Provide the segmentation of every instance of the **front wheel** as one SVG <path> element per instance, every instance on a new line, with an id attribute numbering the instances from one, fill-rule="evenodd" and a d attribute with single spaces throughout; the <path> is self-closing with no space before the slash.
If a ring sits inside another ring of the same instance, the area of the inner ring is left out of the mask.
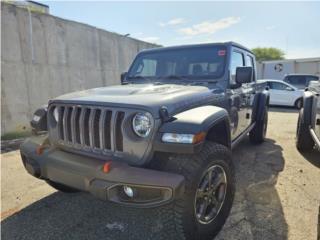
<path id="1" fill-rule="evenodd" d="M 178 154 L 170 157 L 163 168 L 164 171 L 172 172 L 180 174 L 185 177 L 185 190 L 182 195 L 178 197 L 173 205 L 174 217 L 170 224 L 174 225 L 176 229 L 180 229 L 181 238 L 190 240 L 193 239 L 212 239 L 219 231 L 223 226 L 228 216 L 232 206 L 235 190 L 235 180 L 234 167 L 232 162 L 230 150 L 224 146 L 213 142 L 206 142 L 203 147 L 202 151 L 196 155 Z"/>

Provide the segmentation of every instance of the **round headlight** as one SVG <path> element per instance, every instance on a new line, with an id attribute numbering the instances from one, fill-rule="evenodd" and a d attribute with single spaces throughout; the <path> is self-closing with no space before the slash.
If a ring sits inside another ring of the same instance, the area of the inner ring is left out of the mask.
<path id="1" fill-rule="evenodd" d="M 141 137 L 147 137 L 150 133 L 152 129 L 153 125 L 153 119 L 150 113 L 138 113 L 134 116 L 133 120 L 132 125 L 133 123 L 133 129 L 136 134 Z"/>
<path id="2" fill-rule="evenodd" d="M 58 107 L 55 107 L 53 111 L 53 115 L 55 119 L 56 122 L 60 121 L 59 120 L 59 112 Z"/>

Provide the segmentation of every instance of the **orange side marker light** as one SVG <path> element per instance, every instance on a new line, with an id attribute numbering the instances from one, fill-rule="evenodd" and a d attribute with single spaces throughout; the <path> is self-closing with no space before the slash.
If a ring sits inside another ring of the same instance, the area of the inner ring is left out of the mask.
<path id="1" fill-rule="evenodd" d="M 197 133 L 195 136 L 194 134 L 193 141 L 192 143 L 195 144 L 199 143 L 205 140 L 206 134 L 205 132 L 199 132 L 201 133 Z"/>
<path id="2" fill-rule="evenodd" d="M 38 155 L 42 155 L 43 153 L 43 151 L 45 147 L 43 145 L 39 145 L 36 149 L 36 154 Z"/>
<path id="3" fill-rule="evenodd" d="M 102 169 L 104 173 L 109 173 L 109 172 L 111 169 L 111 161 L 106 162 L 103 166 L 103 169 Z"/>

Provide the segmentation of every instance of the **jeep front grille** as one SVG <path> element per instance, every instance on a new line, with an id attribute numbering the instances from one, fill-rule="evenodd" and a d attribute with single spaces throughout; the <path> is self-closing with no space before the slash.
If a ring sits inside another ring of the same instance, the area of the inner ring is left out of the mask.
<path id="1" fill-rule="evenodd" d="M 73 105 L 55 105 L 50 107 L 51 111 L 49 111 L 50 116 L 49 119 L 53 119 L 53 109 L 58 107 L 59 119 L 56 125 L 57 137 L 58 143 L 62 143 L 65 145 L 70 145 L 88 148 L 95 150 L 103 150 L 115 152 L 116 151 L 123 151 L 123 137 L 122 128 L 125 117 L 125 112 L 103 107 L 97 107 Z M 50 127 L 50 120 L 49 125 Z"/>

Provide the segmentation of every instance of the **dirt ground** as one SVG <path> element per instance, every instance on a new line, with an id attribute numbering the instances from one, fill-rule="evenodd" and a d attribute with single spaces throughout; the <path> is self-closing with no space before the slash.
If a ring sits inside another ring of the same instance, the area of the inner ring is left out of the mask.
<path id="1" fill-rule="evenodd" d="M 260 146 L 252 146 L 247 139 L 236 148 L 233 153 L 237 175 L 237 192 L 232 211 L 224 227 L 215 239 L 267 239 L 314 240 L 318 239 L 320 194 L 320 153 L 315 151 L 303 156 L 295 149 L 295 134 L 297 118 L 297 111 L 274 108 L 270 110 L 267 141 Z M 165 225 L 156 218 L 159 213 L 151 209 L 143 210 L 126 208 L 106 203 L 95 199 L 86 193 L 64 194 L 57 192 L 43 182 L 28 175 L 23 168 L 18 151 L 1 154 L 1 198 L 2 202 L 1 215 L 2 239 L 111 239 L 163 239 L 162 234 L 165 230 Z"/>

